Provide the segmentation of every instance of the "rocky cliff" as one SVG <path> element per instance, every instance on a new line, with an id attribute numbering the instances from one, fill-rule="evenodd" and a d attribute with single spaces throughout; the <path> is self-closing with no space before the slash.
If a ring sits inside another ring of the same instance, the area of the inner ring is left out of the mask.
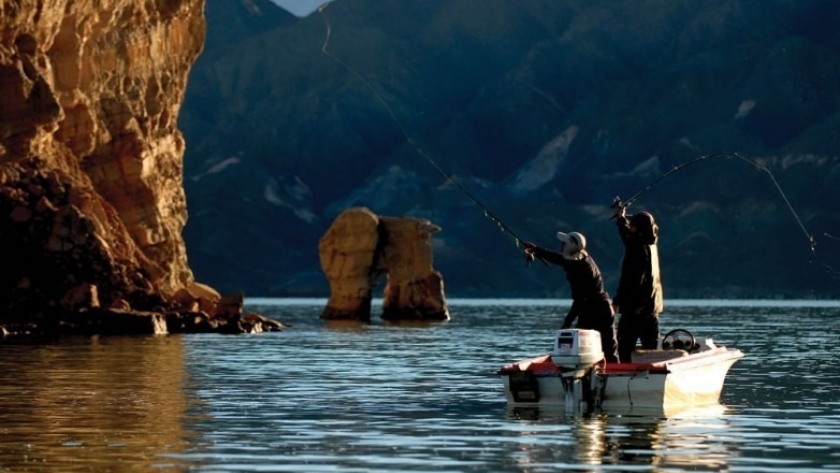
<path id="1" fill-rule="evenodd" d="M 0 304 L 3 308 L 0 324 L 51 319 L 63 311 L 70 314 L 93 310 L 132 311 L 198 310 L 199 299 L 219 301 L 213 290 L 197 284 L 188 265 L 182 231 L 188 216 L 182 179 L 185 143 L 177 122 L 191 66 L 202 49 L 205 37 L 204 0 L 182 0 L 143 2 L 125 0 L 3 1 L 0 13 L 0 193 Z"/>

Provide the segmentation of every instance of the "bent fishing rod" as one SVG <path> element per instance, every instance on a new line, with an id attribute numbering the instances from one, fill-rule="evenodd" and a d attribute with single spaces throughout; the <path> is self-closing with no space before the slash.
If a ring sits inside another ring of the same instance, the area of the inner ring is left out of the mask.
<path id="1" fill-rule="evenodd" d="M 328 47 L 331 35 L 331 25 L 324 12 L 330 3 L 326 3 L 317 9 L 325 22 L 326 28 L 325 39 L 321 48 L 321 52 L 342 66 L 364 84 L 373 94 L 376 99 L 389 115 L 392 121 L 396 124 L 407 143 L 421 156 L 427 160 L 438 172 L 451 182 L 483 211 L 484 215 L 496 224 L 502 231 L 513 237 L 518 248 L 526 243 L 506 224 L 483 204 L 457 180 L 445 170 L 414 141 L 389 105 L 371 83 L 353 68 L 343 61 L 329 52 Z"/>
<path id="2" fill-rule="evenodd" d="M 638 191 L 625 201 L 616 196 L 611 207 L 616 209 L 616 213 L 612 218 L 616 218 L 618 210 L 627 208 L 648 191 L 670 177 L 688 167 L 704 160 L 715 158 L 736 158 L 753 166 L 758 170 L 767 173 L 773 184 L 808 241 L 810 250 L 815 259 L 819 261 L 819 265 L 836 277 L 840 275 L 840 271 L 821 261 L 816 252 L 817 243 L 813 234 L 808 231 L 777 180 L 768 167 L 759 161 L 747 158 L 737 153 L 722 152 L 703 155 L 678 165 L 666 172 Z M 838 238 L 824 232 L 826 238 L 838 240 Z"/>
<path id="3" fill-rule="evenodd" d="M 388 104 L 372 84 L 357 71 L 348 64 L 331 53 L 328 48 L 331 37 L 331 24 L 324 12 L 330 3 L 326 3 L 317 9 L 324 20 L 326 29 L 324 42 L 321 48 L 322 53 L 340 65 L 358 79 L 365 87 L 369 89 L 376 99 L 389 115 L 392 121 L 396 124 L 407 143 L 442 175 L 482 210 L 484 215 L 496 224 L 502 231 L 514 238 L 517 247 L 525 246 L 525 241 L 496 215 L 441 166 L 416 143 Z M 755 166 L 758 170 L 766 172 L 783 199 L 796 221 L 808 240 L 811 251 L 816 257 L 815 247 L 816 243 L 814 237 L 809 233 L 773 174 L 766 166 L 754 160 L 746 158 L 736 153 L 725 153 L 703 155 L 681 164 L 670 170 L 641 189 L 624 202 L 617 196 L 613 203 L 613 208 L 627 208 L 643 195 L 666 179 L 688 167 L 711 158 L 736 158 Z M 532 259 L 526 252 L 526 259 L 529 263 Z M 549 264 L 543 260 L 543 264 Z"/>
<path id="4" fill-rule="evenodd" d="M 744 157 L 737 153 L 731 153 L 723 152 L 700 156 L 676 166 L 653 181 L 641 189 L 624 202 L 619 197 L 615 197 L 612 206 L 614 208 L 627 208 L 631 205 L 640 197 L 648 191 L 669 177 L 696 163 L 709 159 L 716 158 L 737 158 L 756 167 L 760 171 L 766 172 L 784 201 L 802 231 L 808 240 L 812 252 L 815 252 L 816 243 L 814 237 L 806 228 L 773 174 L 767 166 L 755 160 Z"/>

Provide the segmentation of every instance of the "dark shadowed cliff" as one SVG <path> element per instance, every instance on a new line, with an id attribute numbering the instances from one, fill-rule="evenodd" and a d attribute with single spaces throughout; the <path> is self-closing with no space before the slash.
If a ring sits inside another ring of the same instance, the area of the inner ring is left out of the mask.
<path id="1" fill-rule="evenodd" d="M 613 291 L 623 248 L 608 217 L 613 196 L 628 197 L 680 164 L 714 152 L 735 152 L 766 165 L 772 175 L 736 158 L 712 158 L 684 168 L 644 193 L 630 210 L 651 210 L 660 219 L 662 271 L 666 297 L 840 297 L 840 277 L 825 265 L 840 269 L 840 189 L 840 88 L 840 11 L 833 1 L 733 0 L 616 2 L 605 0 L 427 0 L 422 2 L 342 0 L 307 18 L 297 19 L 267 1 L 214 0 L 206 5 L 207 45 L 191 72 L 179 124 L 186 138 L 185 182 L 190 215 L 185 231 L 190 266 L 198 277 L 221 289 L 245 288 L 252 295 L 327 295 L 328 287 L 318 262 L 317 242 L 341 210 L 364 205 L 380 215 L 426 217 L 443 229 L 434 239 L 435 261 L 450 296 L 564 296 L 568 292 L 560 269 L 526 265 L 511 236 L 500 231 L 468 197 L 436 170 L 427 157 L 438 163 L 520 237 L 552 247 L 557 229 L 583 231 Z M 816 252 L 811 251 L 808 234 L 815 236 Z"/>
<path id="2" fill-rule="evenodd" d="M 0 2 L 0 343 L 10 337 L 50 336 L 72 333 L 99 334 L 137 334 L 210 331 L 235 332 L 281 329 L 283 325 L 243 311 L 242 292 L 224 298 L 212 288 L 196 281 L 189 266 L 182 232 L 187 215 L 183 178 L 184 139 L 177 125 L 190 67 L 203 48 L 205 37 L 204 0 L 137 2 L 128 0 L 80 1 L 25 0 Z"/>

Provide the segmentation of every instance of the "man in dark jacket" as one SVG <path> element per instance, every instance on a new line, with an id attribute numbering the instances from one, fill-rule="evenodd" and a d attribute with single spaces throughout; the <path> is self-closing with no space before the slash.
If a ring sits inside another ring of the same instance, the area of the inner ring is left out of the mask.
<path id="1" fill-rule="evenodd" d="M 564 270 L 571 289 L 572 305 L 564 320 L 562 328 L 569 328 L 577 318 L 577 328 L 597 330 L 601 334 L 602 349 L 607 362 L 617 362 L 618 360 L 614 315 L 610 302 L 610 298 L 604 287 L 600 271 L 594 260 L 585 249 L 586 241 L 583 235 L 576 232 L 567 233 L 558 232 L 557 236 L 562 245 L 560 253 L 554 252 L 527 242 L 524 245 L 526 256 L 533 257 L 561 266 Z"/>
<path id="2" fill-rule="evenodd" d="M 657 349 L 660 335 L 659 315 L 663 310 L 663 295 L 660 277 L 658 251 L 658 228 L 651 213 L 643 212 L 627 217 L 625 208 L 621 206 L 616 216 L 618 231 L 625 248 L 619 283 L 613 302 L 613 309 L 620 314 L 618 326 L 618 347 L 619 357 L 622 362 L 630 362 L 638 339 L 644 349 Z"/>

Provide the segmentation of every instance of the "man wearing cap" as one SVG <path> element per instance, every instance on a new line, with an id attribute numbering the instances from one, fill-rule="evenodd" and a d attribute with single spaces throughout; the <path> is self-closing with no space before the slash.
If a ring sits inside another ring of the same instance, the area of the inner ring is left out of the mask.
<path id="1" fill-rule="evenodd" d="M 557 236 L 561 243 L 561 252 L 556 252 L 542 248 L 530 242 L 523 242 L 526 256 L 530 258 L 537 257 L 544 261 L 559 265 L 564 269 L 571 291 L 572 305 L 564 320 L 562 328 L 569 328 L 576 319 L 578 329 L 592 329 L 600 332 L 603 352 L 607 362 L 617 362 L 618 360 L 614 315 L 610 302 L 610 298 L 604 287 L 600 269 L 586 249 L 586 238 L 578 232 L 564 233 L 558 231 Z"/>
<path id="2" fill-rule="evenodd" d="M 619 234 L 625 248 L 619 283 L 613 301 L 613 309 L 620 314 L 617 333 L 619 358 L 623 362 L 630 362 L 638 339 L 644 349 L 654 349 L 658 348 L 660 334 L 659 315 L 664 309 L 657 245 L 658 239 L 658 228 L 651 213 L 643 212 L 626 217 L 626 207 L 620 206 L 616 214 L 616 220 Z"/>

